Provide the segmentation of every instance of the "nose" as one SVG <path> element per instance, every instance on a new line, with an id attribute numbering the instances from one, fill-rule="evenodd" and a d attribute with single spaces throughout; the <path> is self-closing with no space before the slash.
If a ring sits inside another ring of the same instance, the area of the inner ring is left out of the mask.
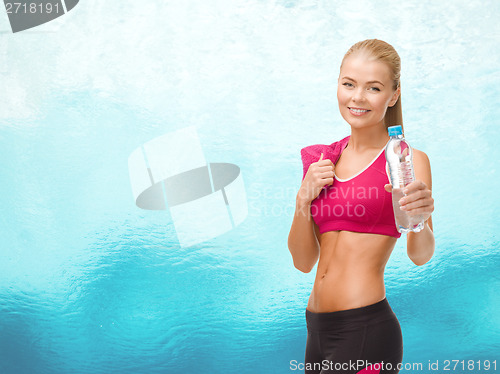
<path id="1" fill-rule="evenodd" d="M 364 90 L 361 88 L 357 88 L 353 93 L 353 94 L 352 98 L 353 102 L 360 102 L 364 101 L 365 97 L 364 96 Z"/>

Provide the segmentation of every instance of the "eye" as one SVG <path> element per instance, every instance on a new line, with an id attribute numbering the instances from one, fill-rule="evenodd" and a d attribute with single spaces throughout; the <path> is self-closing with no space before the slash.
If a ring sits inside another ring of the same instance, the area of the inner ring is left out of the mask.
<path id="1" fill-rule="evenodd" d="M 373 87 L 369 88 L 372 89 L 372 90 L 380 92 L 380 89 L 377 87 Z"/>
<path id="2" fill-rule="evenodd" d="M 344 82 L 343 85 L 348 87 L 352 87 L 353 85 L 352 84 L 348 82 Z"/>

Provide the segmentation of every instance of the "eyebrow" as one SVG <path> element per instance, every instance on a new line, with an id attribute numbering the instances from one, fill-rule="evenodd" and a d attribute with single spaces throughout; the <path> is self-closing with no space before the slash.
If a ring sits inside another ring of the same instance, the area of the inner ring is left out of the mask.
<path id="1" fill-rule="evenodd" d="M 372 83 L 376 83 L 380 84 L 385 87 L 384 84 L 379 81 L 375 80 L 373 81 L 366 82 L 369 84 Z M 355 80 L 349 77 L 346 76 L 342 78 L 344 79 L 348 79 L 354 82 L 356 82 Z"/>

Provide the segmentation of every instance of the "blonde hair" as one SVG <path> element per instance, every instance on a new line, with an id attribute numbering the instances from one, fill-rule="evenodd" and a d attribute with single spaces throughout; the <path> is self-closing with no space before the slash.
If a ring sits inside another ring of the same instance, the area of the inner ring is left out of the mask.
<path id="1" fill-rule="evenodd" d="M 343 59 L 340 67 L 341 69 L 344 62 L 347 57 L 356 53 L 364 53 L 371 59 L 380 61 L 386 64 L 391 71 L 393 83 L 393 90 L 396 90 L 400 85 L 400 78 L 401 62 L 400 57 L 394 48 L 389 44 L 381 40 L 375 39 L 366 39 L 355 44 L 348 50 Z M 397 125 L 403 126 L 401 98 L 401 93 L 396 102 L 392 107 L 388 107 L 384 119 L 386 127 Z"/>

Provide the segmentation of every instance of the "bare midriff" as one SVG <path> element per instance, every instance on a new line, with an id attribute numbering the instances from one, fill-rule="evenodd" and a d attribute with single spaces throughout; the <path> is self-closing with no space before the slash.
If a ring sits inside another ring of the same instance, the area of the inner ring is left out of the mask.
<path id="1" fill-rule="evenodd" d="M 329 312 L 357 308 L 373 304 L 385 298 L 384 272 L 386 264 L 398 239 L 384 235 L 346 231 L 329 231 L 319 235 L 320 253 L 314 285 L 308 302 L 307 309 L 316 313 Z"/>

